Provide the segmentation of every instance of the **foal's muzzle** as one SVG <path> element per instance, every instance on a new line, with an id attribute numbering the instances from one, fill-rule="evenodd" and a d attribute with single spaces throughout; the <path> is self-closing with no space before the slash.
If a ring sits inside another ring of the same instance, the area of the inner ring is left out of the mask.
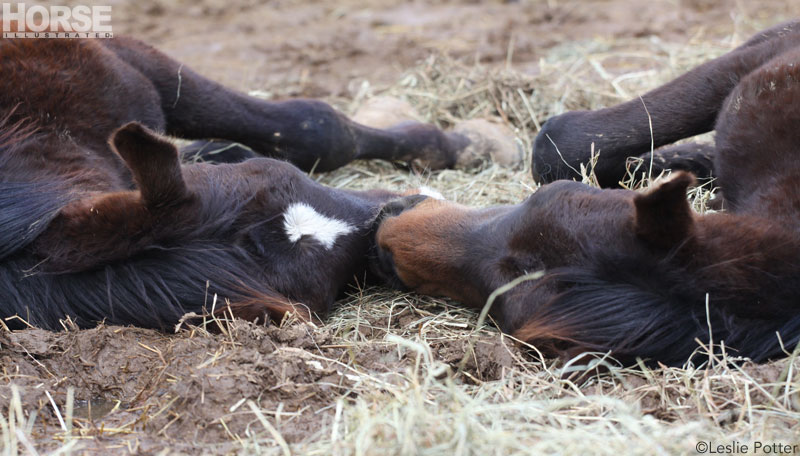
<path id="1" fill-rule="evenodd" d="M 397 216 L 406 211 L 414 207 L 429 196 L 416 194 L 398 198 L 387 203 L 383 206 L 373 225 L 373 232 L 376 236 L 369 259 L 369 270 L 378 277 L 386 284 L 396 289 L 405 290 L 407 289 L 397 275 L 393 256 L 391 251 L 380 247 L 377 242 L 377 234 L 382 223 L 389 218 Z"/>

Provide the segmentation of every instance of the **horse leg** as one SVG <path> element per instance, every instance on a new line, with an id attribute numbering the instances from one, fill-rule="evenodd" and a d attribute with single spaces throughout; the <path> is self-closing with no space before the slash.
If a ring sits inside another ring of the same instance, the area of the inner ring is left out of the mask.
<path id="1" fill-rule="evenodd" d="M 664 172 L 681 170 L 689 172 L 701 179 L 711 178 L 714 174 L 714 167 L 715 145 L 691 142 L 682 144 L 666 146 L 628 159 L 628 172 L 636 178 L 644 176 L 655 178 Z"/>
<path id="2" fill-rule="evenodd" d="M 201 76 L 160 52 L 138 41 L 126 37 L 103 41 L 116 55 L 143 74 L 153 83 L 161 97 L 161 105 L 166 121 L 166 134 L 191 139 L 219 138 L 240 143 L 263 155 L 286 159 L 304 170 L 328 171 L 344 165 L 355 159 L 368 158 L 409 161 L 416 160 L 432 168 L 453 167 L 459 152 L 470 143 L 464 136 L 452 133 L 444 133 L 434 126 L 415 123 L 402 125 L 384 130 L 369 128 L 352 121 L 325 103 L 311 100 L 294 100 L 278 102 L 267 102 L 226 88 Z"/>
<path id="3" fill-rule="evenodd" d="M 653 146 L 657 147 L 712 130 L 716 119 L 725 99 L 743 77 L 772 58 L 800 44 L 800 21 L 794 21 L 763 31 L 738 48 L 718 58 L 705 63 L 669 83 L 642 96 L 616 106 L 594 111 L 575 111 L 565 113 L 547 120 L 535 141 L 532 166 L 534 177 L 542 183 L 558 179 L 579 177 L 580 164 L 589 164 L 594 149 L 599 160 L 593 169 L 602 187 L 616 186 L 625 174 L 626 157 L 643 155 Z"/>

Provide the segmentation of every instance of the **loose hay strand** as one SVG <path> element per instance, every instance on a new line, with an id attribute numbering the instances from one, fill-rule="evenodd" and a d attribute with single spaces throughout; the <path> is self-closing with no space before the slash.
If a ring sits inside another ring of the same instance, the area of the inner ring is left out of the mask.
<path id="1" fill-rule="evenodd" d="M 259 421 L 275 440 L 278 444 L 283 452 L 284 456 L 290 456 L 291 452 L 287 443 L 278 430 L 268 421 L 259 408 L 252 400 L 248 400 L 247 405 L 256 416 Z"/>

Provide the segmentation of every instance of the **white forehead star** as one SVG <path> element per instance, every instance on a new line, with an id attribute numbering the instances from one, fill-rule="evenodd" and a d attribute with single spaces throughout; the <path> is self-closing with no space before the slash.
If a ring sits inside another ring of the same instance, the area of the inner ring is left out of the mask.
<path id="1" fill-rule="evenodd" d="M 331 249 L 335 243 L 338 237 L 348 234 L 354 231 L 356 228 L 344 221 L 328 217 L 318 212 L 312 207 L 305 203 L 294 203 L 287 208 L 284 214 L 284 229 L 290 241 L 295 243 L 305 236 L 313 237 L 316 241 L 320 243 L 327 249 Z"/>

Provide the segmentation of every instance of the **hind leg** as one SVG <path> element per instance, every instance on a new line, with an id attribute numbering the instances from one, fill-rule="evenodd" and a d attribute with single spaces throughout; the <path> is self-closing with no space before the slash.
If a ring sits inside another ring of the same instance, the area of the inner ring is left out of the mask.
<path id="1" fill-rule="evenodd" d="M 591 159 L 592 143 L 599 159 L 594 171 L 603 187 L 616 186 L 625 174 L 626 158 L 643 154 L 651 149 L 651 142 L 657 147 L 711 130 L 724 101 L 740 79 L 772 58 L 800 45 L 800 22 L 794 21 L 762 32 L 735 50 L 700 66 L 667 84 L 631 101 L 612 107 L 595 111 L 578 111 L 568 112 L 547 120 L 535 141 L 532 167 L 535 178 L 543 183 L 558 179 L 579 177 L 574 170 L 579 170 L 581 164 L 588 164 Z"/>
<path id="2" fill-rule="evenodd" d="M 464 136 L 451 133 L 447 134 L 430 125 L 419 124 L 405 125 L 383 130 L 369 128 L 355 123 L 325 103 L 311 100 L 295 100 L 279 102 L 268 102 L 233 91 L 205 78 L 156 50 L 134 39 L 116 38 L 103 43 L 118 56 L 150 79 L 160 94 L 168 134 L 189 139 L 220 138 L 240 143 L 263 155 L 286 159 L 304 170 L 326 171 L 342 166 L 357 158 L 376 158 L 408 161 L 417 160 L 432 168 L 453 167 L 459 152 L 470 143 Z"/>

